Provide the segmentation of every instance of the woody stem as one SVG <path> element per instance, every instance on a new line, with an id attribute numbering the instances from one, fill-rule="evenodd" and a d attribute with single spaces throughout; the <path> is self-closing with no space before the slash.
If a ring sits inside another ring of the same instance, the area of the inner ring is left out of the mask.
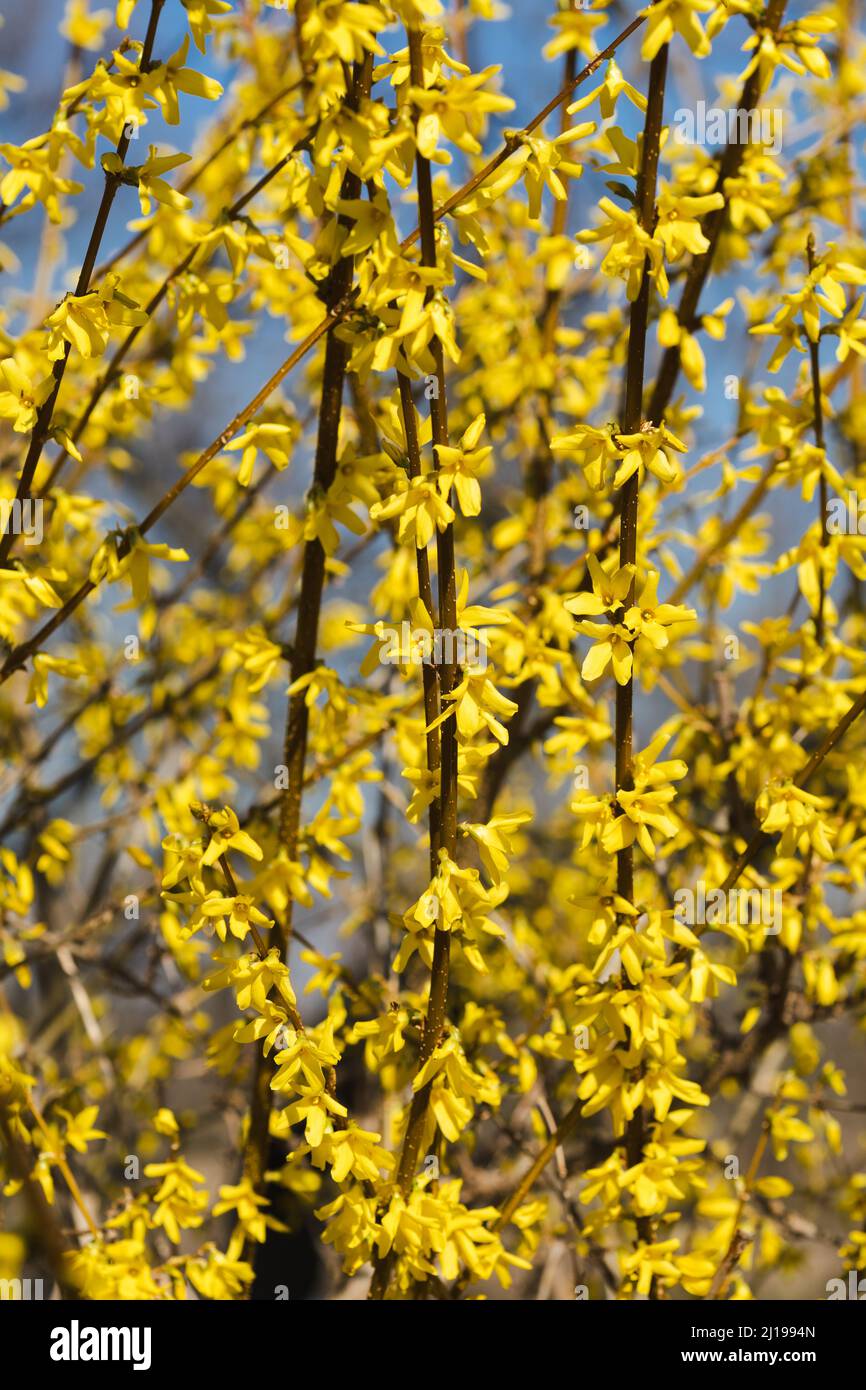
<path id="1" fill-rule="evenodd" d="M 344 385 L 349 351 L 348 345 L 329 331 L 326 342 L 312 488 L 325 497 L 335 478 Z M 309 711 L 303 691 L 289 697 L 283 759 L 287 771 L 286 786 L 280 805 L 279 848 L 289 862 L 297 860 L 300 830 L 301 805 L 309 728 Z M 318 632 L 325 573 L 325 550 L 316 536 L 305 545 L 291 665 L 292 684 L 315 669 Z M 244 1170 L 258 1192 L 263 1187 L 268 1153 L 272 1090 L 273 1061 L 258 1050 Z M 354 264 L 353 256 L 342 256 L 332 270 L 327 292 L 328 309 L 332 311 L 345 297 L 351 288 Z M 346 105 L 356 111 L 371 88 L 372 60 L 370 55 L 363 62 L 355 63 Z M 294 900 L 289 894 L 283 918 L 273 928 L 273 942 L 285 962 L 292 931 Z M 343 178 L 341 197 L 347 200 L 359 197 L 361 179 L 348 169 Z M 341 224 L 350 225 L 342 216 Z"/>
<path id="2" fill-rule="evenodd" d="M 450 964 L 450 933 L 437 924 L 435 928 L 429 997 L 419 1057 L 419 1071 L 424 1066 L 441 1041 L 445 1026 Z M 440 750 L 440 847 L 452 861 L 456 854 L 457 814 L 457 743 L 456 720 L 452 715 L 441 727 Z M 411 1192 L 426 1122 L 430 1091 L 429 1082 L 413 1094 L 396 1179 L 397 1185 L 404 1198 Z M 455 632 L 457 628 L 455 559 L 453 523 L 437 533 L 438 599 L 439 625 L 443 632 Z M 437 265 L 436 237 L 430 161 L 417 151 L 416 161 L 422 265 L 433 268 Z M 430 341 L 437 388 L 430 402 L 434 457 L 439 446 L 448 447 L 449 440 L 443 346 L 437 334 Z M 411 27 L 408 32 L 412 84 L 418 88 L 424 85 L 421 30 Z M 392 1262 L 388 1257 L 376 1263 L 369 1297 L 381 1300 L 387 1290 Z M 440 697 L 444 702 L 457 683 L 457 668 L 451 658 L 439 666 Z M 446 643 L 445 652 L 453 659 L 453 643 Z M 431 821 L 431 862 L 434 866 Z"/>
<path id="3" fill-rule="evenodd" d="M 663 44 L 651 64 L 641 167 L 637 182 L 636 202 L 639 224 L 644 232 L 651 235 L 654 227 L 656 187 L 669 45 Z M 647 328 L 651 279 L 647 257 L 644 266 L 640 289 L 630 311 L 623 428 L 624 433 L 635 433 L 641 429 Z M 633 666 L 627 682 L 616 687 L 615 736 L 616 743 L 615 760 L 616 793 L 633 788 Z M 620 566 L 636 566 L 639 477 L 637 470 L 623 485 L 620 501 Z M 634 871 L 633 846 L 629 844 L 617 852 L 617 894 L 630 903 L 634 903 Z M 639 1107 L 628 1124 L 626 1134 L 627 1160 L 630 1166 L 640 1161 L 644 1138 L 644 1115 Z M 649 1221 L 642 1217 L 638 1222 L 639 1233 L 643 1239 L 649 1238 Z M 626 603 L 629 607 L 634 601 L 635 581 L 633 572 Z"/>

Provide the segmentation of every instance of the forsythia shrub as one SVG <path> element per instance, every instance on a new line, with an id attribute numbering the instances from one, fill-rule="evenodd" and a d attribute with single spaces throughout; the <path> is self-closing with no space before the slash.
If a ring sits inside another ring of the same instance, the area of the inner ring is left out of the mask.
<path id="1" fill-rule="evenodd" d="M 550 102 L 515 129 L 508 68 L 472 65 L 476 40 L 513 22 L 493 0 L 230 0 L 119 0 L 115 14 L 72 0 L 61 20 L 70 66 L 47 130 L 0 148 L 0 263 L 8 295 L 0 324 L 2 804 L 0 808 L 0 1114 L 3 1274 L 45 1271 L 67 1295 L 112 1299 L 273 1298 L 281 1250 L 315 1230 L 319 1287 L 327 1296 L 750 1299 L 766 1289 L 820 1299 L 828 1276 L 866 1268 L 866 1165 L 857 1130 L 866 1012 L 866 555 L 865 248 L 856 223 L 866 71 L 854 0 L 661 0 L 632 15 L 603 0 L 533 7 Z M 292 347 L 230 419 L 225 382 L 245 381 L 256 335 L 276 330 Z M 24 238 L 42 243 L 36 277 L 17 276 Z M 51 266 L 72 273 L 56 303 L 44 291 Z M 21 78 L 2 73 L 0 100 L 21 103 Z"/>

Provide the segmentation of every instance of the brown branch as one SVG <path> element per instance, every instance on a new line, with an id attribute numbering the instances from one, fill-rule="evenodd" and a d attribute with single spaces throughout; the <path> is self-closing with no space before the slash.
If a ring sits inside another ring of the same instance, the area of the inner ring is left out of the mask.
<path id="1" fill-rule="evenodd" d="M 551 1135 L 501 1208 L 493 1229 L 499 1231 L 507 1224 L 522 1203 L 558 1149 L 571 1134 L 575 1128 L 584 1102 L 577 1099 Z"/>
<path id="2" fill-rule="evenodd" d="M 691 260 L 677 312 L 678 324 L 689 334 L 698 326 L 698 304 L 711 270 L 721 236 L 727 222 L 729 208 L 726 201 L 722 207 L 710 211 L 701 223 L 701 229 L 709 244 L 708 249 Z M 679 374 L 681 362 L 679 345 L 672 345 L 664 353 L 649 405 L 649 418 L 660 422 L 671 400 Z M 714 191 L 725 192 L 725 182 L 737 176 L 744 160 L 746 143 L 732 142 L 726 145 L 720 159 Z M 741 92 L 738 109 L 749 111 L 754 109 L 761 96 L 761 80 L 760 65 L 756 64 L 755 70 L 747 77 Z M 765 14 L 757 27 L 775 34 L 784 14 L 787 0 L 769 0 Z"/>
<path id="3" fill-rule="evenodd" d="M 709 1298 L 716 1300 L 721 1298 L 733 1271 L 741 1255 L 750 1242 L 748 1238 L 741 1232 L 739 1224 L 748 1199 L 756 1179 L 769 1137 L 769 1119 L 765 1116 L 749 1168 L 744 1180 L 734 1220 L 734 1227 L 728 1247 L 717 1269 L 710 1289 Z"/>
<path id="4" fill-rule="evenodd" d="M 824 556 L 829 543 L 827 510 L 828 504 L 828 492 L 827 479 L 822 465 L 819 489 L 819 499 L 821 538 L 818 571 L 819 595 L 817 612 L 814 620 L 816 645 L 820 648 L 823 644 L 824 632 L 826 588 L 826 575 L 824 565 Z M 820 368 L 820 348 L 819 339 L 812 340 L 806 329 L 809 347 L 813 413 L 813 427 L 816 446 L 823 455 L 825 448 L 824 423 Z M 807 243 L 807 257 L 810 274 L 815 271 L 815 239 L 810 233 Z"/>
<path id="5" fill-rule="evenodd" d="M 664 43 L 651 63 L 641 165 L 636 192 L 636 204 L 640 226 L 648 234 L 652 234 L 655 221 L 655 199 L 669 47 Z M 631 307 L 627 356 L 623 432 L 629 434 L 640 431 L 644 423 L 642 411 L 647 330 L 651 282 L 649 257 L 644 263 L 640 290 Z M 628 681 L 616 686 L 615 723 L 615 762 L 616 794 L 632 788 L 634 675 L 633 666 Z M 639 474 L 639 469 L 623 484 L 620 503 L 620 567 L 629 565 L 636 568 Z M 630 844 L 617 851 L 617 894 L 627 902 L 634 903 L 634 847 Z M 641 1161 L 644 1138 L 644 1113 L 640 1106 L 626 1126 L 627 1163 L 634 1165 Z M 638 1235 L 646 1241 L 650 1238 L 651 1224 L 648 1218 L 637 1218 Z M 635 573 L 634 569 L 625 605 L 633 605 L 635 597 Z M 620 922 L 630 920 L 620 915 Z"/>
<path id="6" fill-rule="evenodd" d="M 424 1067 L 440 1042 L 445 1028 L 450 966 L 450 932 L 442 928 L 436 920 L 429 994 L 419 1057 L 419 1070 Z M 441 725 L 440 744 L 439 848 L 453 861 L 456 857 L 457 821 L 457 740 L 456 715 L 452 715 Z M 413 1093 L 396 1178 L 397 1187 L 406 1199 L 414 1181 L 425 1126 L 432 1082 L 426 1084 Z M 442 631 L 454 633 L 457 629 L 454 523 L 437 532 L 439 624 Z M 430 161 L 416 150 L 416 161 L 422 265 L 433 268 L 438 264 Z M 430 403 L 434 457 L 439 446 L 448 447 L 449 439 L 443 345 L 437 334 L 430 341 L 437 387 Z M 424 84 L 421 30 L 413 26 L 408 31 L 412 85 L 423 88 Z M 377 1301 L 386 1295 L 393 1260 L 391 1256 L 376 1261 L 369 1296 Z M 438 666 L 440 696 L 443 706 L 457 682 L 458 670 L 452 660 Z M 439 854 L 434 852 L 434 821 L 431 817 L 431 869 L 435 871 Z M 453 643 L 447 643 L 444 649 L 453 655 Z"/>
<path id="7" fill-rule="evenodd" d="M 441 742 L 439 726 L 433 727 L 440 711 L 438 671 L 430 662 L 423 662 L 422 673 L 425 726 L 426 767 L 431 775 L 440 774 L 441 756 Z M 408 474 L 413 479 L 422 476 L 421 459 L 414 405 L 409 378 L 399 371 L 397 375 L 407 452 Z M 419 595 L 434 629 L 436 624 L 427 547 L 416 547 L 416 565 Z M 429 845 L 431 878 L 435 875 L 438 863 L 438 854 L 441 841 L 441 798 L 438 793 L 431 802 L 429 809 Z"/>
<path id="8" fill-rule="evenodd" d="M 326 346 L 312 487 L 322 496 L 326 495 L 335 478 L 344 385 L 350 346 L 334 334 L 329 334 Z M 291 695 L 288 708 L 283 757 L 288 777 L 280 808 L 279 847 L 291 862 L 297 858 L 309 723 L 305 690 Z M 291 680 L 292 684 L 315 669 L 319 622 L 325 575 L 325 551 L 317 536 L 305 544 L 295 635 L 292 645 Z M 256 1190 L 262 1190 L 267 1163 L 273 1060 L 259 1050 L 256 1059 L 249 1131 L 244 1169 Z M 354 257 L 342 255 L 332 270 L 328 288 L 328 307 L 334 312 L 350 291 L 354 269 Z M 346 98 L 347 108 L 357 111 L 363 98 L 369 95 L 372 77 L 372 58 L 370 54 L 361 62 L 354 64 L 351 89 Z M 289 896 L 283 919 L 277 922 L 271 936 L 282 960 L 286 962 L 292 931 L 294 900 Z M 349 168 L 342 179 L 341 198 L 357 199 L 361 186 L 359 176 Z M 339 226 L 350 227 L 351 221 L 340 214 Z"/>

